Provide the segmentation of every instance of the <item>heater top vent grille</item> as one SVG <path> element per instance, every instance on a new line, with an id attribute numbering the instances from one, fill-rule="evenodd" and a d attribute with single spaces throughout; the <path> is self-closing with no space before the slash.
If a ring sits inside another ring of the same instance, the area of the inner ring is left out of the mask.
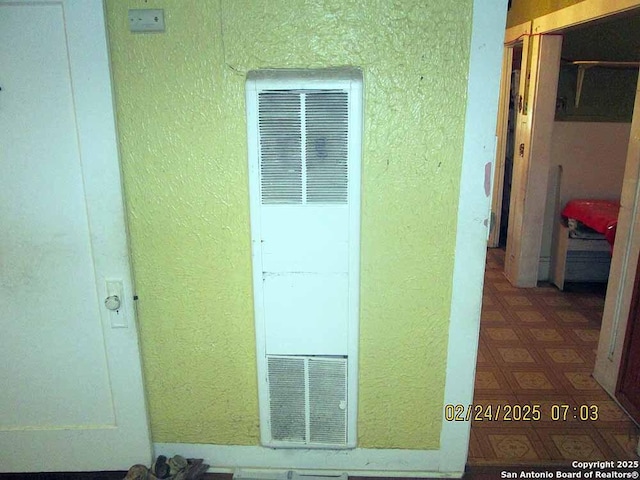
<path id="1" fill-rule="evenodd" d="M 349 124 L 348 120 L 349 96 L 345 90 L 272 90 L 259 93 L 258 108 L 259 146 L 261 198 L 262 204 L 346 204 L 348 200 L 348 184 Z"/>

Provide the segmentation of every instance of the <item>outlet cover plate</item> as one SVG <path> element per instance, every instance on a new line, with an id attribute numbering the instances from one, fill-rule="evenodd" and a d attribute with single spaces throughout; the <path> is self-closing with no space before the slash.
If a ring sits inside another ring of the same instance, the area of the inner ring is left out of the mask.
<path id="1" fill-rule="evenodd" d="M 164 10 L 160 9 L 130 9 L 128 12 L 129 27 L 131 32 L 164 32 L 165 28 L 164 15 Z"/>

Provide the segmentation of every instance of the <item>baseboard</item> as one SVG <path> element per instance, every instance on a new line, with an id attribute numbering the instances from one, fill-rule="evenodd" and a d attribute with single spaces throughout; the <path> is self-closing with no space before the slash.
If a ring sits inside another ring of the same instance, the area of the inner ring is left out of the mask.
<path id="1" fill-rule="evenodd" d="M 551 275 L 551 256 L 539 257 L 538 272 L 538 281 L 550 281 Z"/>
<path id="2" fill-rule="evenodd" d="M 243 472 L 288 471 L 294 470 L 308 474 L 323 475 L 335 475 L 343 473 L 358 476 L 437 478 L 461 478 L 464 472 L 440 472 L 439 468 L 442 451 L 409 450 L 397 449 L 365 449 L 359 448 L 351 450 L 297 449 L 276 449 L 257 446 L 241 446 L 170 443 L 154 443 L 155 455 L 164 455 L 168 457 L 178 454 L 188 458 L 203 458 L 211 467 L 208 472 L 217 473 L 233 473 L 241 469 Z"/>

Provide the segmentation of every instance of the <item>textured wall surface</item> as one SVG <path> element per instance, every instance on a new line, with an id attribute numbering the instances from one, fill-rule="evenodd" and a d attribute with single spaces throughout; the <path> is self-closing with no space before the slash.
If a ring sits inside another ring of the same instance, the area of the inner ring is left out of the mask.
<path id="1" fill-rule="evenodd" d="M 507 15 L 507 27 L 511 27 L 534 19 L 560 9 L 579 3 L 585 0 L 512 0 L 512 6 Z"/>
<path id="2" fill-rule="evenodd" d="M 427 449 L 438 447 L 441 424 L 457 207 L 461 164 L 472 1 L 374 0 L 301 0 L 205 1 L 159 0 L 154 2 L 110 0 L 107 9 L 121 153 L 139 307 L 142 349 L 154 441 L 254 445 L 259 442 L 254 330 L 253 326 L 244 83 L 247 70 L 269 67 L 322 67 L 346 65 L 361 66 L 365 75 L 365 131 L 363 165 L 361 329 L 360 358 L 359 447 Z M 148 7 L 165 9 L 165 34 L 130 34 L 127 23 L 127 9 Z"/>

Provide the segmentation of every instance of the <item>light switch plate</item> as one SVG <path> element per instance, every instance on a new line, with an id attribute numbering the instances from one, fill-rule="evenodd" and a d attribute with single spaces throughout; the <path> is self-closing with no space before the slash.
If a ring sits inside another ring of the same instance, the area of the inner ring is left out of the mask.
<path id="1" fill-rule="evenodd" d="M 128 14 L 129 24 L 131 32 L 164 32 L 165 28 L 164 17 L 164 11 L 161 9 L 129 9 Z"/>

